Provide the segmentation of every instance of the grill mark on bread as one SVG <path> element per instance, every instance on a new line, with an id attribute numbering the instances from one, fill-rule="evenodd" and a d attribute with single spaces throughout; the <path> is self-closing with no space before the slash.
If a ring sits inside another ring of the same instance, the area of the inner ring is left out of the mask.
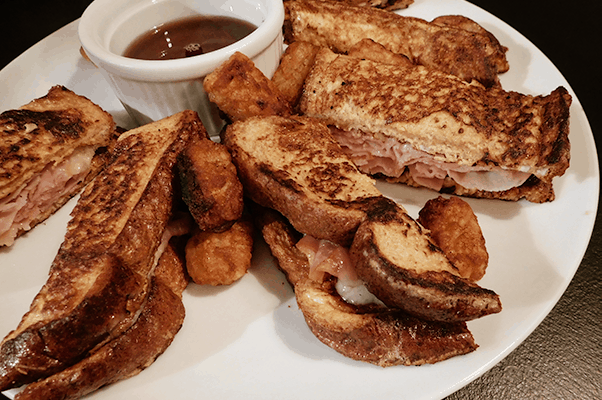
<path id="1" fill-rule="evenodd" d="M 82 121 L 82 115 L 78 110 L 68 109 L 69 110 L 49 111 L 13 110 L 6 111 L 0 114 L 0 124 L 4 124 L 9 125 L 4 129 L 4 133 L 15 133 L 22 131 L 29 130 L 30 134 L 35 135 L 39 134 L 41 128 L 53 135 L 58 142 L 62 142 L 67 138 L 78 138 L 86 128 L 87 124 Z M 27 124 L 36 124 L 35 128 L 28 130 Z"/>

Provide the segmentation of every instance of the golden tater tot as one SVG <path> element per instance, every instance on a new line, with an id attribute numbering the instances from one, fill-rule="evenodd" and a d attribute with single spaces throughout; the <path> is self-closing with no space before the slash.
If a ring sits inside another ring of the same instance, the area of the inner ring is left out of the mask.
<path id="1" fill-rule="evenodd" d="M 430 230 L 432 239 L 444 252 L 448 258 L 458 269 L 462 277 L 475 281 L 479 280 L 484 276 L 489 257 L 487 252 L 483 235 L 476 216 L 468 203 L 456 197 L 446 199 L 441 196 L 427 202 L 419 214 L 418 222 Z"/>
<path id="2" fill-rule="evenodd" d="M 224 145 L 214 142 L 207 138 L 194 138 L 177 159 L 182 190 L 182 197 L 195 221 L 201 230 L 222 231 L 229 228 L 233 223 L 241 217 L 243 210 L 243 188 L 238 178 L 236 168 L 232 162 L 230 154 Z"/>
<path id="3" fill-rule="evenodd" d="M 280 115 L 284 116 L 292 114 L 288 103 L 284 98 L 274 83 L 262 73 L 248 57 L 240 52 L 235 52 L 227 61 L 222 64 L 204 79 L 204 88 L 209 98 L 233 122 L 253 116 Z"/>
<path id="4" fill-rule="evenodd" d="M 253 245 L 253 224 L 248 220 L 243 218 L 238 221 L 228 230 L 218 233 L 197 231 L 188 241 L 186 245 L 186 266 L 188 273 L 193 281 L 198 284 L 207 284 L 215 286 L 231 284 L 241 278 L 251 266 L 251 261 Z"/>
<path id="5" fill-rule="evenodd" d="M 294 109 L 302 93 L 303 85 L 306 78 L 313 65 L 315 57 L 320 48 L 308 42 L 298 41 L 290 44 L 285 51 L 280 61 L 280 63 L 272 78 L 272 80 L 292 109 Z"/>
<path id="6" fill-rule="evenodd" d="M 382 45 L 368 38 L 366 38 L 358 42 L 348 50 L 347 54 L 352 57 L 361 59 L 365 59 L 390 65 L 413 66 L 413 64 L 409 58 L 404 55 L 395 53 L 387 49 Z"/>

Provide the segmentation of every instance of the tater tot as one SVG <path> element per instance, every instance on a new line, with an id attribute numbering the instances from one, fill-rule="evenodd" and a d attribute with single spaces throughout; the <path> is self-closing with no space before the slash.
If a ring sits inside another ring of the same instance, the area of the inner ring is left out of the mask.
<path id="1" fill-rule="evenodd" d="M 215 286 L 231 284 L 241 278 L 251 266 L 251 261 L 253 245 L 253 224 L 248 220 L 244 218 L 235 223 L 231 228 L 223 232 L 208 232 L 196 231 L 186 244 L 186 266 L 188 273 L 193 281 L 198 284 L 206 284 Z"/>
<path id="2" fill-rule="evenodd" d="M 214 142 L 207 138 L 194 138 L 178 158 L 179 173 L 182 189 L 182 197 L 195 221 L 201 230 L 220 231 L 227 229 L 237 220 L 241 217 L 243 210 L 243 188 L 238 178 L 236 168 L 232 162 L 230 154 L 224 145 Z"/>
<path id="3" fill-rule="evenodd" d="M 280 61 L 280 63 L 272 78 L 272 80 L 292 109 L 296 107 L 298 101 L 301 96 L 304 82 L 313 65 L 315 57 L 320 48 L 308 42 L 298 41 L 290 44 L 285 51 Z"/>
<path id="4" fill-rule="evenodd" d="M 428 229 L 435 244 L 441 248 L 449 259 L 458 269 L 462 277 L 475 281 L 480 280 L 484 275 L 487 267 L 489 256 L 485 244 L 484 238 L 476 216 L 468 203 L 458 197 L 445 198 L 441 196 L 427 202 L 419 214 L 418 222 Z"/>
<path id="5" fill-rule="evenodd" d="M 204 79 L 204 88 L 209 98 L 233 122 L 253 116 L 281 115 L 283 116 L 290 115 L 291 111 L 287 101 L 283 97 L 274 83 L 257 68 L 251 59 L 239 52 L 235 52 L 227 61 L 222 64 Z"/>

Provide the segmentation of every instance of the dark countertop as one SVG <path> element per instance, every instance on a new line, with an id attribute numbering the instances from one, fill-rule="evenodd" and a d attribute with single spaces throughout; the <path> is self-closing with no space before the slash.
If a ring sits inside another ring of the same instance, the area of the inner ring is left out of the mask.
<path id="1" fill-rule="evenodd" d="M 602 399 L 602 377 L 600 363 L 602 356 L 602 270 L 602 218 L 599 211 L 590 245 L 573 280 L 559 302 L 539 327 L 513 352 L 484 375 L 447 398 L 449 399 Z M 508 23 L 530 40 L 551 59 L 570 83 L 586 112 L 596 140 L 599 158 L 601 153 L 602 131 L 600 92 L 602 88 L 598 61 L 602 47 L 602 34 L 599 21 L 602 5 L 598 2 L 581 0 L 570 2 L 531 0 L 471 0 L 476 4 Z M 3 43 L 0 61 L 0 69 L 28 48 L 51 33 L 79 17 L 90 0 L 22 0 L 2 7 L 5 17 L 0 25 L 0 35 Z"/>

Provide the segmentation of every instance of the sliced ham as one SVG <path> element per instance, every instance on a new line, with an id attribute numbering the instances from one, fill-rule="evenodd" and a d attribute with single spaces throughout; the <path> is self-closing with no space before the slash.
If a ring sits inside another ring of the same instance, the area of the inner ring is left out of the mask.
<path id="1" fill-rule="evenodd" d="M 88 174 L 95 151 L 92 145 L 78 149 L 69 157 L 57 165 L 53 164 L 47 165 L 39 174 L 35 176 L 17 192 L 13 193 L 0 201 L 0 246 L 8 246 L 12 245 L 19 231 L 31 229 L 31 223 L 42 213 L 48 209 L 66 194 L 72 191 Z"/>
<path id="2" fill-rule="evenodd" d="M 363 281 L 358 278 L 352 263 L 349 258 L 348 249 L 326 240 L 319 240 L 306 234 L 295 246 L 308 257 L 309 265 L 309 278 L 320 283 L 326 279 L 328 274 L 338 278 L 335 287 L 340 296 L 347 302 L 355 305 L 376 303 L 383 304 L 373 294 L 368 291 Z"/>
<path id="3" fill-rule="evenodd" d="M 444 180 L 448 176 L 458 184 L 468 189 L 472 189 L 488 191 L 504 191 L 521 185 L 530 177 L 530 173 L 506 170 L 495 166 L 460 166 L 456 164 L 438 161 L 431 155 L 423 151 L 416 149 L 408 143 L 402 143 L 395 139 L 386 137 L 381 139 L 356 131 L 344 131 L 331 126 L 333 135 L 342 147 L 349 155 L 361 171 L 368 174 L 381 174 L 391 177 L 400 177 L 406 168 L 409 168 L 412 179 L 419 184 L 437 191 L 441 190 Z"/>

